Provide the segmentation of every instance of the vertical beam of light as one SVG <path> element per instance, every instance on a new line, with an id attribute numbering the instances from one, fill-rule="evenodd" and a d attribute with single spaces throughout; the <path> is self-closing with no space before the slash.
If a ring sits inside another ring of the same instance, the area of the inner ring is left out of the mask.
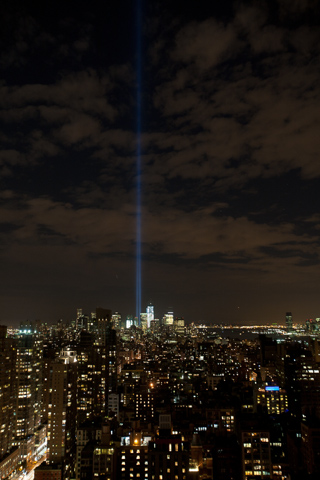
<path id="1" fill-rule="evenodd" d="M 136 100 L 137 104 L 136 111 L 136 118 L 137 124 L 136 135 L 137 139 L 136 156 L 136 236 L 136 316 L 140 325 L 141 301 L 141 225 L 141 69 L 142 65 L 141 56 L 141 0 L 137 0 L 136 5 L 137 18 L 136 33 L 137 58 L 136 71 L 137 80 L 136 87 Z"/>

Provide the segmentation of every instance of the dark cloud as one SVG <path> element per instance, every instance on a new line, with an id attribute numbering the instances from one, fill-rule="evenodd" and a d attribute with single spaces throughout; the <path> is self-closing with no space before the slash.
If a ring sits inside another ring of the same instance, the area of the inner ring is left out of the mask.
<path id="1" fill-rule="evenodd" d="M 300 286 L 311 304 L 316 306 L 315 284 L 319 283 L 319 201 L 315 193 L 319 187 L 319 139 L 320 107 L 318 6 L 316 2 L 226 2 L 209 6 L 187 2 L 156 3 L 144 9 L 143 32 L 141 164 L 144 300 L 166 305 L 176 305 L 188 320 L 196 320 L 199 301 L 203 309 L 200 316 L 233 320 L 233 305 L 241 303 L 244 314 L 233 321 L 254 321 L 262 302 L 269 305 L 261 321 L 278 311 L 297 308 L 301 316 L 305 302 L 301 299 Z M 40 8 L 10 9 L 2 36 L 0 103 L 0 163 L 2 170 L 0 242 L 4 273 L 8 280 L 1 291 L 8 316 L 14 294 L 34 315 L 44 310 L 45 299 L 38 308 L 29 298 L 40 293 L 52 307 L 52 291 L 58 299 L 54 315 L 68 311 L 86 301 L 133 313 L 136 239 L 137 131 L 135 27 L 131 7 L 123 10 L 123 22 L 118 8 L 95 1 L 89 10 L 82 1 L 73 17 L 71 2 L 62 9 Z"/>

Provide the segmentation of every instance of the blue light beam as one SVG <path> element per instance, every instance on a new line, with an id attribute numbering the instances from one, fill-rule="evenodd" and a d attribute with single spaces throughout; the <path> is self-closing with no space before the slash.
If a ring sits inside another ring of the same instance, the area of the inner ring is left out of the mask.
<path id="1" fill-rule="evenodd" d="M 141 87 L 141 70 L 142 66 L 141 53 L 141 0 L 137 0 L 136 13 L 137 11 L 136 38 L 137 57 L 136 70 L 137 79 L 136 88 L 136 100 L 137 104 L 136 111 L 136 118 L 137 124 L 136 135 L 137 139 L 136 156 L 136 315 L 140 326 L 141 300 L 141 287 L 142 283 L 141 278 L 141 265 L 142 261 L 141 254 Z"/>

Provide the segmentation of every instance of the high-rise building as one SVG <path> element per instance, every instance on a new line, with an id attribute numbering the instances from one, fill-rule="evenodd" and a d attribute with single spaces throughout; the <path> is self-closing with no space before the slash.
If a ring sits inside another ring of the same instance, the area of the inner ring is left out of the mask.
<path id="1" fill-rule="evenodd" d="M 185 327 L 185 322 L 183 317 L 176 317 L 174 320 L 174 330 L 178 335 L 182 335 L 184 333 Z"/>
<path id="2" fill-rule="evenodd" d="M 140 381 L 136 383 L 134 390 L 134 398 L 135 412 L 136 418 L 142 421 L 147 422 L 151 422 L 154 418 L 155 412 L 154 399 L 154 395 L 153 384 L 151 387 L 150 383 L 145 375 L 140 378 Z"/>
<path id="3" fill-rule="evenodd" d="M 112 316 L 112 321 L 115 329 L 117 330 L 121 328 L 121 314 L 117 312 L 115 312 Z"/>
<path id="4" fill-rule="evenodd" d="M 63 479 L 67 480 L 72 477 L 75 461 L 76 418 L 77 381 L 77 364 L 76 353 L 68 349 L 64 349 L 56 360 L 51 366 L 50 377 L 50 388 L 48 412 L 48 437 L 49 459 L 49 463 L 57 463 L 62 465 Z"/>
<path id="5" fill-rule="evenodd" d="M 126 323 L 125 328 L 128 329 L 132 327 L 134 323 L 133 322 L 133 316 L 131 315 L 127 315 L 126 319 Z"/>
<path id="6" fill-rule="evenodd" d="M 103 428 L 101 416 L 96 418 L 82 422 L 79 426 L 77 430 L 76 452 L 76 460 L 75 479 L 84 479 L 88 476 L 90 479 L 93 478 L 92 466 L 92 459 L 93 453 L 91 450 L 91 459 L 87 447 L 88 444 L 95 445 L 99 442 L 99 445 L 102 438 L 102 432 Z M 91 470 L 90 472 L 91 476 L 87 475 L 88 471 L 88 466 L 91 466 Z M 88 451 L 84 452 L 85 448 Z"/>
<path id="7" fill-rule="evenodd" d="M 148 455 L 149 478 L 152 480 L 158 479 L 169 480 L 173 479 L 186 480 L 187 478 L 191 478 L 192 471 L 198 472 L 198 465 L 189 465 L 190 449 L 190 443 L 184 441 L 180 435 L 172 434 L 169 428 L 171 421 L 170 415 L 159 415 L 159 436 L 149 442 Z"/>
<path id="8" fill-rule="evenodd" d="M 96 308 L 96 317 L 94 320 L 94 328 L 95 340 L 95 344 L 101 346 L 106 346 L 106 339 L 107 331 L 111 329 L 112 323 L 112 314 L 111 310 L 100 308 Z"/>
<path id="9" fill-rule="evenodd" d="M 147 328 L 150 329 L 151 325 L 151 323 L 154 319 L 154 306 L 151 304 L 150 303 L 147 307 L 146 311 L 147 315 Z"/>
<path id="10" fill-rule="evenodd" d="M 286 326 L 287 332 L 291 332 L 293 329 L 293 325 L 292 314 L 291 312 L 287 312 L 286 315 Z"/>
<path id="11" fill-rule="evenodd" d="M 141 328 L 145 333 L 149 327 L 148 326 L 148 314 L 146 313 L 141 313 L 140 316 L 140 324 Z"/>
<path id="12" fill-rule="evenodd" d="M 286 391 L 278 386 L 272 385 L 274 386 L 267 386 L 259 388 L 256 393 L 256 398 L 257 406 L 261 406 L 265 411 L 269 415 L 275 414 L 279 415 L 288 411 L 288 397 Z"/>
<path id="13" fill-rule="evenodd" d="M 30 323 L 26 322 L 20 326 L 19 332 L 17 336 L 17 351 L 16 374 L 17 379 L 16 402 L 16 426 L 14 443 L 21 446 L 23 458 L 27 461 L 31 460 L 34 453 L 35 445 L 35 440 L 34 436 L 35 432 L 41 426 L 42 404 L 42 370 L 43 348 L 42 341 Z"/>
<path id="14" fill-rule="evenodd" d="M 174 315 L 172 311 L 170 311 L 164 315 L 163 320 L 163 324 L 168 327 L 172 327 L 174 322 Z"/>
<path id="15" fill-rule="evenodd" d="M 94 335 L 84 330 L 80 333 L 80 338 L 77 347 L 77 362 L 78 366 L 77 389 L 77 418 L 78 424 L 82 423 L 85 420 L 101 414 L 101 402 L 100 397 L 101 395 L 100 386 L 102 371 L 102 357 L 101 352 L 102 348 L 94 344 Z"/>
<path id="16" fill-rule="evenodd" d="M 242 458 L 243 480 L 254 480 L 258 478 L 271 478 L 272 474 L 271 452 L 270 445 L 270 435 L 269 431 L 264 431 L 257 428 L 250 428 L 250 430 L 242 430 Z"/>
<path id="17" fill-rule="evenodd" d="M 7 327 L 3 326 L 0 326 L 0 406 L 0 460 L 11 450 L 13 443 L 13 435 L 15 430 L 16 408 L 15 394 L 16 392 L 16 356 L 17 352 L 16 345 L 16 341 L 11 338 L 7 338 Z"/>
<path id="18" fill-rule="evenodd" d="M 319 478 L 320 470 L 320 422 L 318 418 L 316 421 L 314 420 L 308 424 L 307 422 L 302 422 L 301 426 L 302 446 L 301 445 L 303 463 L 307 474 L 310 475 L 316 475 L 316 473 Z"/>

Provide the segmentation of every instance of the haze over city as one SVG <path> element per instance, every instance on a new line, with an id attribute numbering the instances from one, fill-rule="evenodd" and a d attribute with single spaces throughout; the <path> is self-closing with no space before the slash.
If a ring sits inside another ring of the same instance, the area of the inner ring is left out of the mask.
<path id="1" fill-rule="evenodd" d="M 284 322 L 287 310 L 292 312 L 295 323 L 320 316 L 319 297 L 319 175 L 320 72 L 319 65 L 319 3 L 312 0 L 235 1 L 211 2 L 141 0 L 141 129 L 142 309 L 151 301 L 159 318 L 170 309 L 189 322 L 249 324 Z M 136 265 L 137 28 L 137 2 L 68 1 L 46 2 L 13 0 L 0 3 L 0 51 L 0 126 L 1 205 L 0 209 L 1 275 L 0 324 L 15 325 L 28 318 L 51 322 L 74 319 L 77 307 L 89 312 L 98 305 L 126 315 L 135 313 Z"/>

